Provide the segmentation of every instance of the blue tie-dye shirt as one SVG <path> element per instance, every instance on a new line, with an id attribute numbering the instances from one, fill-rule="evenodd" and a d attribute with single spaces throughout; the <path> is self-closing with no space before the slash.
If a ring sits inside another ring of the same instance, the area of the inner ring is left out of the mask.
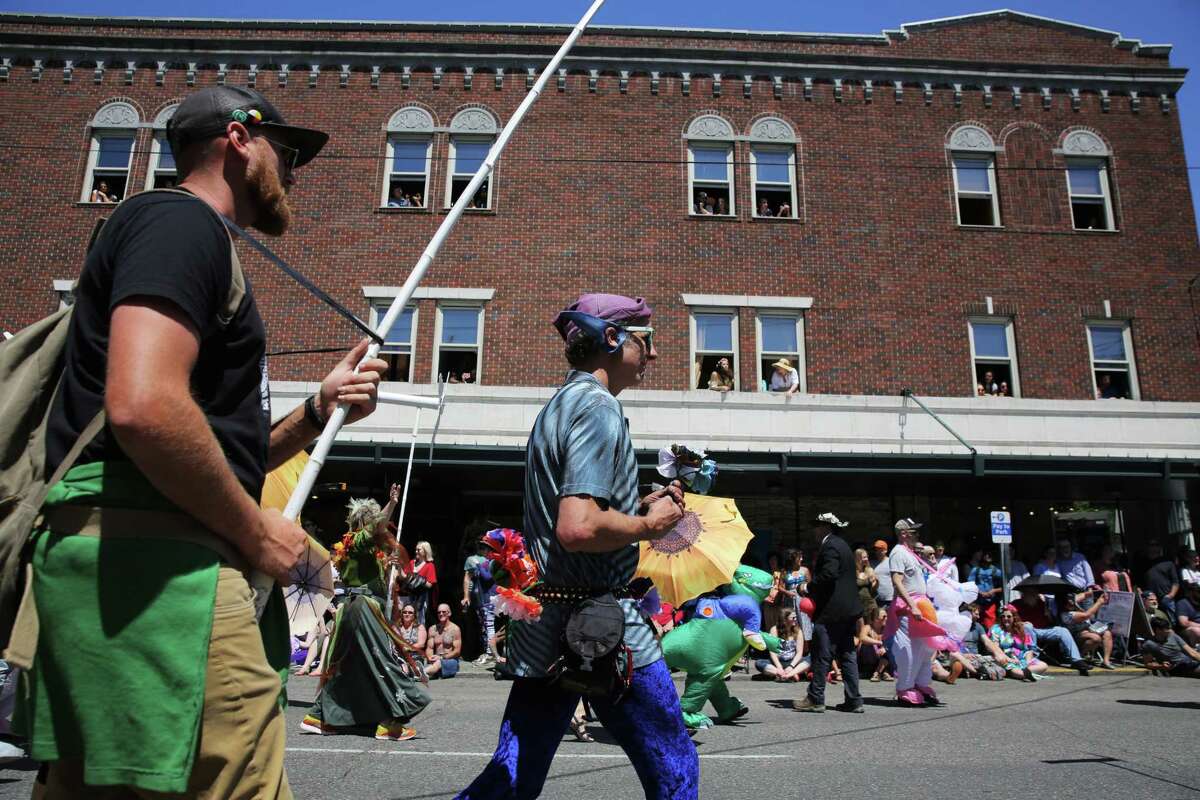
<path id="1" fill-rule="evenodd" d="M 623 589 L 632 579 L 639 559 L 639 548 L 635 543 L 607 553 L 567 552 L 555 535 L 559 500 L 564 496 L 585 495 L 601 501 L 610 509 L 630 515 L 636 514 L 640 503 L 637 487 L 637 463 L 620 402 L 588 372 L 570 371 L 565 382 L 536 419 L 527 446 L 524 504 L 524 536 L 529 550 L 538 567 L 541 581 L 552 586 L 604 589 Z M 546 603 L 541 619 L 535 623 L 510 622 L 507 657 L 516 675 L 529 677 L 542 676 L 559 656 L 561 637 L 569 612 L 569 606 Z M 661 658 L 661 649 L 650 625 L 640 614 L 634 601 L 622 600 L 626 620 L 625 641 L 634 654 L 634 667 L 642 667 Z"/>

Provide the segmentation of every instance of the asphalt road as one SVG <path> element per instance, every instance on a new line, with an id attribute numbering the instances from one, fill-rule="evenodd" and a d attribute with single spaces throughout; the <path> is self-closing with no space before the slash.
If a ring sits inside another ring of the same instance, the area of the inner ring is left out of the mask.
<path id="1" fill-rule="evenodd" d="M 1062 674 L 1032 685 L 1015 682 L 939 685 L 946 708 L 910 710 L 892 706 L 887 685 L 864 683 L 865 715 L 793 713 L 789 703 L 804 687 L 734 679 L 733 691 L 752 708 L 743 724 L 704 731 L 696 736 L 702 772 L 701 798 L 719 800 L 750 797 L 809 798 L 1029 798 L 1033 800 L 1103 798 L 1167 800 L 1200 796 L 1200 681 L 1151 677 L 1140 671 L 1079 676 Z M 469 782 L 490 757 L 509 684 L 467 674 L 432 686 L 434 702 L 415 722 L 419 738 L 403 743 L 379 742 L 369 736 L 302 736 L 296 728 L 316 690 L 315 679 L 299 678 L 290 682 L 288 772 L 296 796 L 305 800 L 382 800 L 450 797 Z M 631 767 L 618 746 L 594 725 L 595 744 L 578 743 L 569 735 L 562 743 L 542 797 L 596 800 L 635 800 L 643 796 Z M 29 763 L 0 771 L 0 797 L 27 797 L 32 776 Z M 831 687 L 830 702 L 840 701 L 840 687 Z"/>

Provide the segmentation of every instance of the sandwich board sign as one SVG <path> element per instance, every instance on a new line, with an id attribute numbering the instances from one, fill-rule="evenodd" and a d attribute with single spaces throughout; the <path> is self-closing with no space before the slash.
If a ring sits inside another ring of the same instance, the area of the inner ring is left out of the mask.
<path id="1" fill-rule="evenodd" d="M 990 511 L 991 533 L 992 543 L 1009 544 L 1012 542 L 1012 534 L 1011 513 L 1007 511 Z"/>

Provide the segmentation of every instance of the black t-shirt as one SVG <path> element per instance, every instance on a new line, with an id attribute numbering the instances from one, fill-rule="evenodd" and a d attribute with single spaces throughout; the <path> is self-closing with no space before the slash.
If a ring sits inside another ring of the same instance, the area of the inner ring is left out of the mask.
<path id="1" fill-rule="evenodd" d="M 202 201 L 177 194 L 149 193 L 131 199 L 117 209 L 88 255 L 76 289 L 76 301 L 67 341 L 62 388 L 54 400 L 47 432 L 47 473 L 56 467 L 103 403 L 111 313 L 119 303 L 140 295 L 166 299 L 182 310 L 201 335 L 199 354 L 191 376 L 192 393 L 204 413 L 236 477 L 251 496 L 258 499 L 265 475 L 270 426 L 270 401 L 265 355 L 265 330 L 247 279 L 245 296 L 233 319 L 223 328 L 217 318 L 227 301 L 232 277 L 229 238 L 219 218 Z M 106 427 L 75 463 L 128 460 Z"/>
<path id="2" fill-rule="evenodd" d="M 1144 577 L 1145 588 L 1155 593 L 1161 601 L 1171 589 L 1172 585 L 1180 585 L 1180 577 L 1175 564 L 1170 558 L 1162 557 L 1151 565 L 1146 571 Z"/>

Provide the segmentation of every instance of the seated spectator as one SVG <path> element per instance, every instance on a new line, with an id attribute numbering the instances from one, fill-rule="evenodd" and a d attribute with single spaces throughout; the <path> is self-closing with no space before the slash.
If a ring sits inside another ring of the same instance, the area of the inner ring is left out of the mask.
<path id="1" fill-rule="evenodd" d="M 1165 555 L 1161 543 L 1157 540 L 1151 540 L 1147 546 L 1148 567 L 1145 571 L 1142 583 L 1144 588 L 1155 593 L 1162 608 L 1169 613 L 1174 613 L 1174 603 L 1179 594 L 1181 580 L 1178 568 L 1173 560 Z"/>
<path id="2" fill-rule="evenodd" d="M 1018 597 L 1014 599 L 1013 604 L 1024 621 L 1032 624 L 1035 629 L 1043 629 L 1053 627 L 1052 617 L 1047 608 L 1045 600 L 1036 590 L 1023 589 L 1018 592 Z"/>
<path id="3" fill-rule="evenodd" d="M 788 609 L 783 612 L 778 626 L 771 629 L 770 633 L 780 638 L 780 650 L 779 654 L 768 652 L 766 660 L 761 658 L 755 661 L 755 666 L 759 673 L 778 682 L 797 682 L 811 670 L 809 661 L 804 656 L 804 638 L 794 610 Z"/>
<path id="4" fill-rule="evenodd" d="M 1181 582 L 1183 587 L 1193 586 L 1200 587 L 1200 558 L 1194 550 L 1189 549 L 1185 549 L 1179 552 L 1179 570 Z"/>
<path id="5" fill-rule="evenodd" d="M 415 658 L 423 661 L 427 643 L 427 632 L 425 627 L 417 620 L 416 609 L 414 605 L 410 603 L 404 605 L 400 614 L 400 619 L 397 630 L 400 635 L 416 652 L 409 653 Z"/>
<path id="6" fill-rule="evenodd" d="M 792 366 L 790 360 L 786 358 L 781 358 L 771 365 L 773 370 L 769 388 L 771 392 L 782 392 L 790 395 L 797 393 L 799 386 L 799 378 L 797 370 Z"/>
<path id="7" fill-rule="evenodd" d="M 1164 671 L 1172 675 L 1191 677 L 1200 677 L 1200 652 L 1190 646 L 1179 636 L 1170 629 L 1169 623 L 1159 619 L 1152 619 L 1151 624 L 1154 638 L 1142 643 L 1143 664 L 1147 669 Z"/>
<path id="8" fill-rule="evenodd" d="M 758 208 L 757 215 L 761 217 L 769 217 L 774 215 L 771 212 L 770 205 L 766 197 L 760 199 Z"/>
<path id="9" fill-rule="evenodd" d="M 1004 582 L 1001 570 L 993 564 L 991 549 L 981 551 L 978 565 L 972 568 L 968 573 L 967 580 L 975 583 L 979 591 L 977 603 L 980 609 L 982 623 L 986 628 L 995 623 L 997 606 L 1003 599 Z"/>
<path id="10" fill-rule="evenodd" d="M 1027 630 L 1033 634 L 1036 644 L 1043 653 L 1051 653 L 1059 664 L 1068 664 L 1086 677 L 1091 668 L 1088 662 L 1084 661 L 1074 638 L 1068 629 L 1060 625 L 1053 624 L 1044 599 L 1035 590 L 1021 589 L 1015 604 L 1018 613 L 1024 620 Z"/>
<path id="11" fill-rule="evenodd" d="M 1200 587 L 1193 584 L 1188 584 L 1184 594 L 1176 604 L 1176 622 L 1178 633 L 1192 646 L 1200 645 Z"/>
<path id="12" fill-rule="evenodd" d="M 1142 594 L 1143 603 L 1147 615 L 1152 623 L 1154 619 L 1162 619 L 1170 626 L 1172 622 L 1171 616 L 1161 608 L 1156 594 L 1151 591 L 1144 591 Z"/>
<path id="13" fill-rule="evenodd" d="M 983 381 L 982 381 L 986 394 L 991 395 L 997 395 L 999 391 L 999 385 L 993 372 L 989 370 L 984 372 Z"/>
<path id="14" fill-rule="evenodd" d="M 696 214 L 705 215 L 711 215 L 712 213 L 708 204 L 709 199 L 706 192 L 700 191 L 697 195 L 694 210 Z"/>
<path id="15" fill-rule="evenodd" d="M 460 628 L 450 620 L 450 606 L 443 603 L 437 607 L 437 622 L 429 630 L 426 648 L 427 674 L 430 679 L 455 677 L 459 669 L 459 657 L 461 653 L 462 640 Z"/>
<path id="16" fill-rule="evenodd" d="M 295 674 L 301 676 L 313 674 L 313 665 L 316 661 L 323 668 L 323 661 L 317 661 L 319 655 L 323 660 L 325 643 L 328 637 L 329 630 L 325 620 L 331 614 L 327 613 L 316 619 L 304 638 L 304 643 L 307 651 L 303 662 Z"/>
<path id="17" fill-rule="evenodd" d="M 106 181 L 101 180 L 92 191 L 90 195 L 89 201 L 95 203 L 113 203 L 117 202 L 117 197 L 109 191 L 109 187 Z"/>
<path id="18" fill-rule="evenodd" d="M 386 207 L 410 207 L 410 201 L 408 197 L 404 192 L 402 187 L 398 183 L 392 190 L 391 194 Z"/>
<path id="19" fill-rule="evenodd" d="M 712 373 L 710 373 L 708 384 L 708 388 L 713 391 L 724 392 L 734 391 L 734 378 L 729 358 L 721 357 L 718 360 Z"/>
<path id="20" fill-rule="evenodd" d="M 959 654 L 962 658 L 967 676 L 982 680 L 1001 680 L 1005 678 L 1006 671 L 1001 662 L 1007 660 L 997 644 L 988 636 L 987 631 L 980 621 L 980 610 L 977 604 L 973 603 L 965 607 L 972 616 L 972 625 L 960 645 Z"/>
<path id="21" fill-rule="evenodd" d="M 872 611 L 864 615 L 855 638 L 857 649 L 857 658 L 860 675 L 870 674 L 870 682 L 893 682 L 894 678 L 891 673 L 892 669 L 887 649 L 882 637 L 887 617 L 886 609 L 874 607 Z"/>
<path id="22" fill-rule="evenodd" d="M 1116 669 L 1111 662 L 1113 646 L 1113 637 L 1110 623 L 1097 620 L 1097 614 L 1107 601 L 1107 595 L 1102 592 L 1086 592 L 1078 595 L 1071 593 L 1065 595 L 1065 609 L 1060 615 L 1063 624 L 1075 638 L 1084 657 L 1088 657 L 1098 650 L 1102 652 L 1101 668 L 1108 670 Z"/>
<path id="23" fill-rule="evenodd" d="M 998 646 L 1005 658 L 1002 663 L 1009 677 L 1032 682 L 1036 680 L 1035 675 L 1046 673 L 1048 665 L 1037 658 L 1037 650 L 1035 638 L 1026 628 L 1015 608 L 1010 605 L 1004 607 L 999 613 L 999 621 L 990 628 L 989 636 Z"/>

